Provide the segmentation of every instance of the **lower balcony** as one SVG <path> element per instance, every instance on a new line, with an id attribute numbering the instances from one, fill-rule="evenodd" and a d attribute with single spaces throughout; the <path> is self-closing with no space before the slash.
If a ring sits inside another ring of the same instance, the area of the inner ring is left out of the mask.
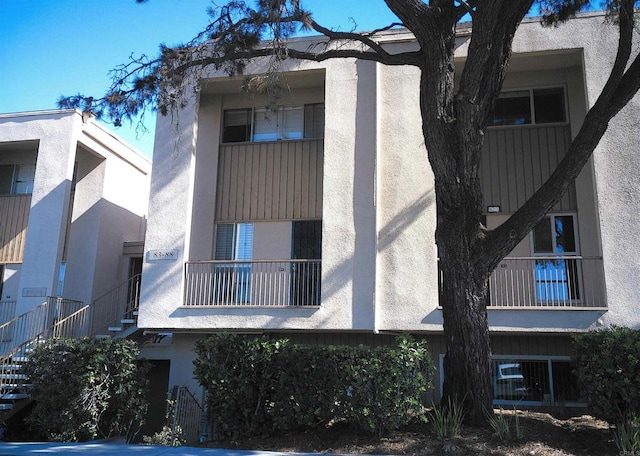
<path id="1" fill-rule="evenodd" d="M 489 280 L 489 307 L 494 308 L 563 309 L 583 309 L 606 308 L 606 301 L 604 291 L 603 268 L 602 257 L 561 256 L 536 256 L 534 257 L 509 257 L 504 259 L 493 272 Z"/>
<path id="2" fill-rule="evenodd" d="M 185 266 L 185 286 L 184 305 L 193 307 L 204 306 L 266 306 L 270 307 L 301 306 L 320 306 L 321 260 L 213 260 L 203 261 L 187 262 Z"/>

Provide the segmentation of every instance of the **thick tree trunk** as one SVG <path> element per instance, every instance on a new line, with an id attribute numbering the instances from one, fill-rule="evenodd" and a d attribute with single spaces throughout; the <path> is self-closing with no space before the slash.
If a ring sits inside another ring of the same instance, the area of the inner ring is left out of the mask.
<path id="1" fill-rule="evenodd" d="M 486 422 L 486 413 L 491 410 L 493 393 L 491 379 L 491 351 L 486 309 L 487 289 L 485 275 L 480 274 L 461 241 L 465 233 L 461 233 L 457 236 L 449 236 L 439 243 L 440 261 L 443 278 L 441 292 L 441 305 L 443 310 L 446 353 L 444 360 L 445 377 L 443 391 L 444 404 L 448 404 L 449 399 L 463 406 L 467 423 L 482 424 Z"/>

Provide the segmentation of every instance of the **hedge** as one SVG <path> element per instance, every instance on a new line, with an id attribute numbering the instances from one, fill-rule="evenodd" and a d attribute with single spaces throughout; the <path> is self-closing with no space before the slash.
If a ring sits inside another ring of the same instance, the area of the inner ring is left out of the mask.
<path id="1" fill-rule="evenodd" d="M 228 435 L 260 435 L 274 430 L 307 429 L 336 420 L 345 420 L 365 430 L 380 434 L 404 425 L 415 419 L 425 419 L 422 400 L 427 389 L 431 387 L 434 371 L 430 354 L 425 342 L 418 342 L 406 337 L 397 338 L 397 346 L 369 347 L 329 346 L 292 344 L 288 339 L 273 339 L 266 336 L 254 337 L 223 333 L 200 340 L 196 345 L 195 377 L 207 392 L 207 404 L 212 415 L 216 417 L 219 430 Z"/>
<path id="2" fill-rule="evenodd" d="M 640 415 L 640 331 L 627 328 L 610 328 L 577 335 L 573 339 L 575 365 L 574 370 L 581 388 L 588 399 L 590 408 L 594 415 L 611 423 L 619 422 L 632 414 Z"/>

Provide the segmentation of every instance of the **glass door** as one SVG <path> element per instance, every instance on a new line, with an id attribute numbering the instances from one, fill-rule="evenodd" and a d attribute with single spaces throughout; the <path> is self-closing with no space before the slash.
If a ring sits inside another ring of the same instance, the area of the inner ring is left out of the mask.
<path id="1" fill-rule="evenodd" d="M 534 257 L 540 257 L 533 260 L 536 300 L 553 303 L 562 303 L 580 300 L 580 279 L 578 271 L 578 258 L 570 258 L 578 256 L 577 235 L 577 227 L 575 215 L 549 215 L 540 221 L 532 232 L 532 249 Z"/>

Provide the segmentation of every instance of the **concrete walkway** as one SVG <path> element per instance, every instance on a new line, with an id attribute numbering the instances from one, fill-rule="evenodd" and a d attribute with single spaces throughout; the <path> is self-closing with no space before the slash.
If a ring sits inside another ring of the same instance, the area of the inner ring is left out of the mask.
<path id="1" fill-rule="evenodd" d="M 219 449 L 187 447 L 170 447 L 135 445 L 90 442 L 88 443 L 0 443 L 0 456 L 11 455 L 44 455 L 55 454 L 62 455 L 66 454 L 77 455 L 84 454 L 110 456 L 136 455 L 147 456 L 262 456 L 296 456 L 321 456 L 320 453 L 291 453 Z M 321 453 L 326 456 L 330 453 Z"/>

